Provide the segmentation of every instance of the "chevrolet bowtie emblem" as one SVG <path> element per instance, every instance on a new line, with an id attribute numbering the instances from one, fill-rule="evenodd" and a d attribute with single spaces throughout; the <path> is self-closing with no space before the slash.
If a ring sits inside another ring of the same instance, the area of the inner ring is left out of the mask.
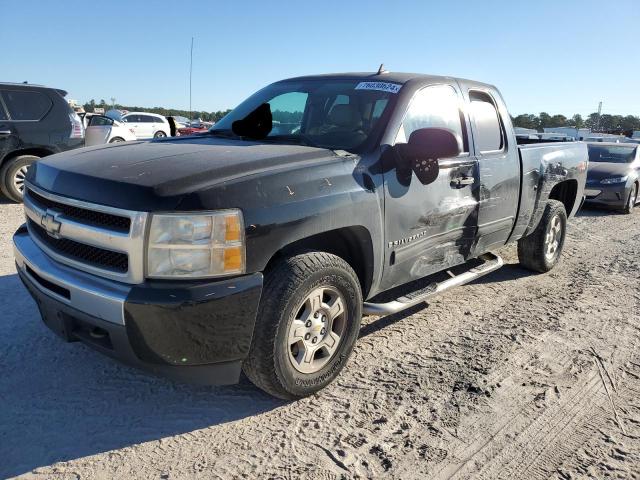
<path id="1" fill-rule="evenodd" d="M 57 237 L 58 233 L 60 232 L 61 226 L 61 222 L 56 220 L 56 215 L 48 211 L 41 217 L 41 224 L 48 234 L 53 237 Z"/>

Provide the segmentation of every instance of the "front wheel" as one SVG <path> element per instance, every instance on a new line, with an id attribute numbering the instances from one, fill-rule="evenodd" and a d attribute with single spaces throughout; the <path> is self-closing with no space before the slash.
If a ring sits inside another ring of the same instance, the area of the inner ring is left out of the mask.
<path id="1" fill-rule="evenodd" d="M 289 400 L 305 397 L 322 389 L 335 379 L 346 364 L 358 336 L 362 312 L 362 296 L 358 277 L 350 266 L 341 258 L 324 252 L 312 252 L 297 255 L 281 260 L 266 276 L 250 352 L 243 366 L 244 373 L 256 386 L 277 397 Z"/>
<path id="2" fill-rule="evenodd" d="M 628 214 L 632 213 L 636 203 L 637 203 L 638 191 L 638 187 L 635 183 L 632 187 L 624 209 L 624 213 Z"/>
<path id="3" fill-rule="evenodd" d="M 108 142 L 111 143 L 121 143 L 126 141 L 123 138 L 119 137 L 114 137 Z"/>
<path id="4" fill-rule="evenodd" d="M 40 158 L 32 155 L 21 155 L 7 161 L 0 170 L 0 189 L 5 196 L 16 202 L 22 202 L 26 177 L 30 165 Z"/>
<path id="5" fill-rule="evenodd" d="M 548 272 L 559 262 L 565 241 L 567 221 L 567 215 L 564 205 L 560 201 L 554 200 L 549 200 L 537 228 L 531 234 L 526 237 L 522 238 L 518 241 L 518 255 L 520 264 L 529 269 L 539 272 Z"/>
<path id="6" fill-rule="evenodd" d="M 154 138 L 163 138 L 167 136 L 165 132 L 161 131 L 157 131 L 154 135 Z"/>

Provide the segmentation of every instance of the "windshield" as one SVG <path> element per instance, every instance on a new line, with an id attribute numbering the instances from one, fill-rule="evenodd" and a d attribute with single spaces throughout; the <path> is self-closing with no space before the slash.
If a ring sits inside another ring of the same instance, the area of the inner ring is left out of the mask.
<path id="1" fill-rule="evenodd" d="M 275 143 L 293 143 L 339 150 L 358 150 L 373 133 L 380 119 L 392 99 L 400 89 L 401 85 L 383 82 L 363 82 L 356 80 L 304 80 L 292 82 L 284 82 L 273 84 L 255 93 L 224 117 L 210 130 L 211 134 L 231 135 Z"/>
<path id="2" fill-rule="evenodd" d="M 588 150 L 589 152 L 589 161 L 592 162 L 621 163 L 621 164 L 633 162 L 637 148 L 618 146 L 589 146 Z"/>

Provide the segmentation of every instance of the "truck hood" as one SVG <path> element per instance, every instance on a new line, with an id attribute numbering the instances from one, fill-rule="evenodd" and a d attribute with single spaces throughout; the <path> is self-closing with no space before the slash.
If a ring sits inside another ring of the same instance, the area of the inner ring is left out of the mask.
<path id="1" fill-rule="evenodd" d="M 183 196 L 198 191 L 245 176 L 291 168 L 298 168 L 338 158 L 332 150 L 294 145 L 279 145 L 228 139 L 206 136 L 176 138 L 147 142 L 132 142 L 86 148 L 54 155 L 37 162 L 29 171 L 28 181 L 44 189 L 65 196 L 101 204 L 141 211 L 174 208 Z"/>
<path id="2" fill-rule="evenodd" d="M 628 175 L 631 169 L 630 164 L 613 163 L 605 162 L 589 162 L 588 173 L 588 181 L 599 181 L 605 178 L 616 177 L 622 177 Z"/>

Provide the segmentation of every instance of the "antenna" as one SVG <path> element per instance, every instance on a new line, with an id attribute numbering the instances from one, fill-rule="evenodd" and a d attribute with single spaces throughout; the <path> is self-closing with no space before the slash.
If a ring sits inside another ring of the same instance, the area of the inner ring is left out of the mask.
<path id="1" fill-rule="evenodd" d="M 194 38 L 192 37 L 191 41 L 190 58 L 189 81 L 189 119 L 191 122 L 192 118 L 192 75 L 193 53 L 193 48 Z"/>
<path id="2" fill-rule="evenodd" d="M 384 74 L 389 72 L 384 68 L 384 64 L 380 64 L 379 68 L 377 72 L 377 76 L 378 75 Z"/>

